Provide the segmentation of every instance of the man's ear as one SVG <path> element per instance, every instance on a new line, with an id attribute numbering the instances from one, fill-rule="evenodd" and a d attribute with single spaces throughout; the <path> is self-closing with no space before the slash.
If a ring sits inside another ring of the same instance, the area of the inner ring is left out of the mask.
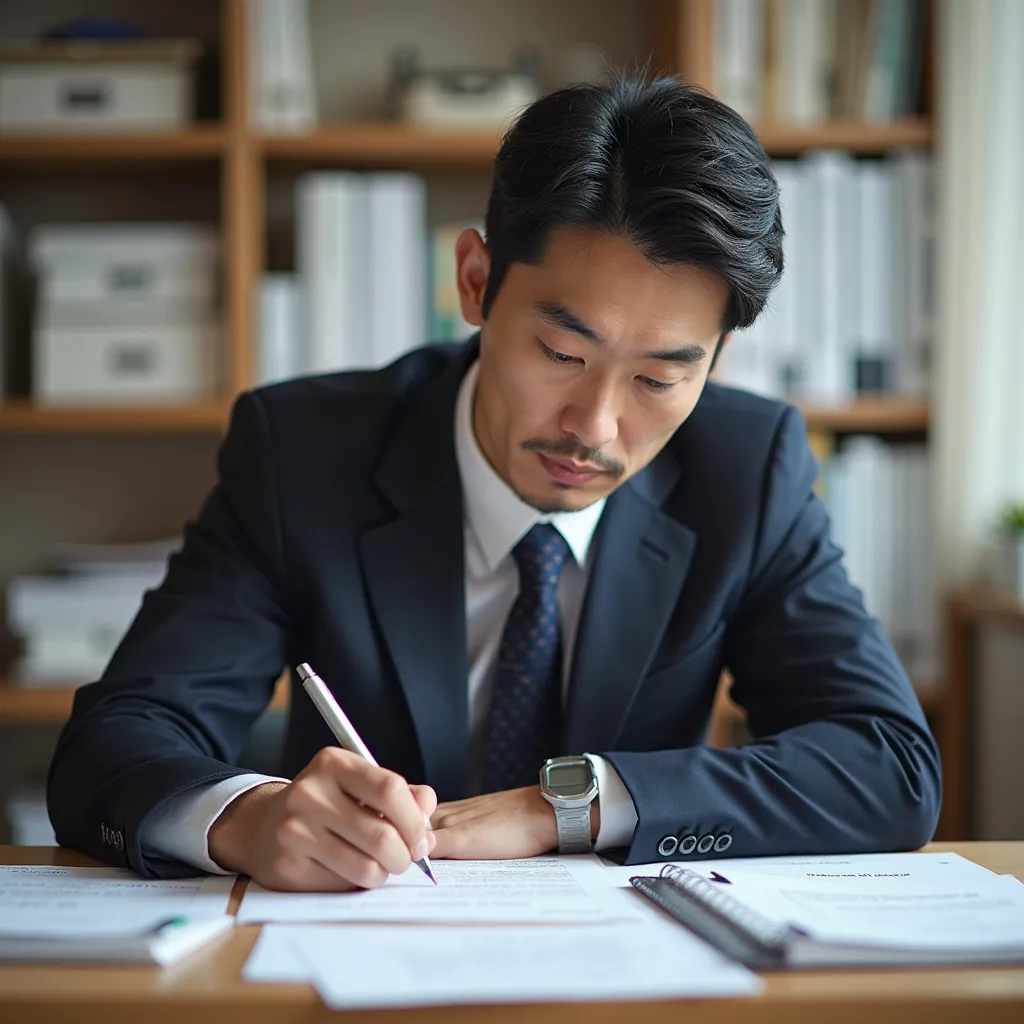
<path id="1" fill-rule="evenodd" d="M 474 229 L 466 229 L 458 237 L 455 250 L 457 282 L 463 319 L 473 326 L 480 327 L 483 323 L 482 307 L 487 285 L 490 267 L 489 251 L 479 232 Z"/>

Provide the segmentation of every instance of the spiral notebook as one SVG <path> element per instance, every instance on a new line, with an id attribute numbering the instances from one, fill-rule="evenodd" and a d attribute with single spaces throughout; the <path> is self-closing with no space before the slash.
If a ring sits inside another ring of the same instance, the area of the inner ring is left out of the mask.
<path id="1" fill-rule="evenodd" d="M 968 879 L 905 884 L 872 880 L 796 880 L 767 875 L 735 875 L 725 885 L 679 865 L 665 865 L 658 877 L 632 876 L 629 883 L 678 921 L 737 962 L 757 970 L 854 966 L 997 964 L 1024 962 L 1024 884 L 1009 876 L 972 877 Z"/>

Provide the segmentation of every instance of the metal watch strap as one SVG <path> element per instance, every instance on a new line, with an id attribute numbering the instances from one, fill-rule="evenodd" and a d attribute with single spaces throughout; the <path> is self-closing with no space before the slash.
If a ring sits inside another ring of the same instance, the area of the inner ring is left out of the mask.
<path id="1" fill-rule="evenodd" d="M 569 808 L 555 808 L 559 854 L 589 853 L 593 850 L 593 844 L 591 835 L 590 804 L 581 807 Z"/>

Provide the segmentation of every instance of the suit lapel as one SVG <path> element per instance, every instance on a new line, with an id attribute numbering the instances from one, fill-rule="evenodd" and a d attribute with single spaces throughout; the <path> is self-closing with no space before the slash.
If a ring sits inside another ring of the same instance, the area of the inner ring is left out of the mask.
<path id="1" fill-rule="evenodd" d="M 678 464 L 666 449 L 651 465 L 609 497 L 598 531 L 591 574 L 574 649 L 567 708 L 564 750 L 573 752 L 606 750 L 613 745 L 640 682 L 654 654 L 682 588 L 696 544 L 694 531 L 665 514 L 660 507 L 679 478 Z"/>
<path id="2" fill-rule="evenodd" d="M 361 561 L 372 605 L 396 669 L 415 726 L 427 780 L 443 801 L 466 796 L 468 781 L 468 706 L 462 493 L 454 445 L 454 410 L 459 384 L 477 349 L 472 343 L 410 404 L 373 478 L 396 512 L 393 517 L 363 533 L 359 542 Z"/>

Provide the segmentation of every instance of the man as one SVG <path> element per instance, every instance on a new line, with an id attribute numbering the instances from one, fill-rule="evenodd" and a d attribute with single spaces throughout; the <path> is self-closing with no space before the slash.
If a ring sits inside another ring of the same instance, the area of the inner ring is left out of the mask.
<path id="1" fill-rule="evenodd" d="M 220 455 L 218 484 L 99 682 L 81 690 L 53 758 L 49 810 L 60 842 L 151 876 L 238 870 L 273 888 L 330 890 L 374 886 L 420 857 L 513 858 L 562 849 L 616 849 L 629 860 L 912 849 L 931 838 L 941 799 L 937 750 L 904 671 L 846 577 L 813 488 L 817 472 L 797 410 L 706 382 L 728 333 L 755 320 L 783 269 L 778 188 L 754 131 L 727 106 L 673 81 L 619 81 L 556 92 L 524 112 L 497 157 L 484 239 L 469 230 L 457 242 L 458 279 L 464 316 L 481 330 L 468 344 L 421 349 L 384 370 L 299 380 L 241 396 Z M 232 765 L 283 668 L 308 661 L 329 684 L 381 768 L 339 749 L 302 689 L 294 688 L 280 780 L 251 775 Z M 722 668 L 729 668 L 756 741 L 739 749 L 715 750 L 701 744 Z"/>

